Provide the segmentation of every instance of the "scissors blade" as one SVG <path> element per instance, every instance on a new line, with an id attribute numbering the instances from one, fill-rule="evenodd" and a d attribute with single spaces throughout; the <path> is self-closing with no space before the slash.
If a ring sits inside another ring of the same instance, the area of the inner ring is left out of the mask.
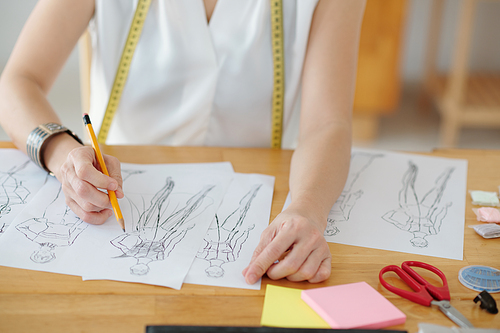
<path id="1" fill-rule="evenodd" d="M 432 301 L 431 304 L 437 305 L 442 312 L 450 319 L 459 326 L 463 328 L 474 328 L 474 326 L 456 309 L 451 305 L 449 301 L 445 300 L 441 300 L 443 301 Z"/>

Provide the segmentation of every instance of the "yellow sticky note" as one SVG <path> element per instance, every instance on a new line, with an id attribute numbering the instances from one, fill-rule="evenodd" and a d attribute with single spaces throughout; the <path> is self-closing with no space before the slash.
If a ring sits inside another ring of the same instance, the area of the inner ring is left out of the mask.
<path id="1" fill-rule="evenodd" d="M 261 325 L 265 326 L 295 328 L 331 328 L 328 324 L 313 310 L 301 299 L 301 291 L 303 290 L 270 285 L 267 285 L 263 309 L 263 313 L 261 319 Z"/>

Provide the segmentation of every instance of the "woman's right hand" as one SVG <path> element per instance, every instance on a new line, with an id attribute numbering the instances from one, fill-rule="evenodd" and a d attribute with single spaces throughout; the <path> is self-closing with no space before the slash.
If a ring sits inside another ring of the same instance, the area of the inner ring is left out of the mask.
<path id="1" fill-rule="evenodd" d="M 57 179 L 61 182 L 63 191 L 66 198 L 66 203 L 74 213 L 84 221 L 91 224 L 103 224 L 113 213 L 110 201 L 108 195 L 100 189 L 115 191 L 117 198 L 123 198 L 122 182 L 120 163 L 118 159 L 112 156 L 107 155 L 103 155 L 109 175 L 102 173 L 96 158 L 93 147 L 83 146 L 71 150 L 66 160 L 55 174 Z"/>

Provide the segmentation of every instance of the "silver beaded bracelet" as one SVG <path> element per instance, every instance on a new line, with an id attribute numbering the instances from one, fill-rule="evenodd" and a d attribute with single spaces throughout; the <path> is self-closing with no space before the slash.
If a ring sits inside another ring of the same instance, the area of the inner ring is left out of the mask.
<path id="1" fill-rule="evenodd" d="M 73 137 L 77 141 L 81 144 L 83 144 L 80 138 L 76 134 L 65 127 L 61 125 L 54 123 L 46 123 L 39 126 L 32 131 L 28 136 L 26 145 L 27 151 L 29 158 L 40 167 L 46 171 L 52 174 L 50 170 L 47 168 L 43 159 L 42 150 L 45 142 L 51 137 L 58 134 L 63 133 L 67 133 Z"/>

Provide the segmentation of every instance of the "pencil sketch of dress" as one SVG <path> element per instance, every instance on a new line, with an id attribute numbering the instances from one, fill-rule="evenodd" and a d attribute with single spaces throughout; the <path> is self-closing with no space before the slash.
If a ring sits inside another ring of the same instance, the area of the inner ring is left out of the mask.
<path id="1" fill-rule="evenodd" d="M 209 267 L 204 271 L 208 277 L 218 278 L 224 275 L 223 265 L 237 260 L 244 243 L 248 238 L 250 231 L 254 229 L 254 224 L 244 228 L 245 219 L 253 201 L 262 185 L 263 184 L 253 185 L 249 192 L 247 192 L 239 202 L 239 206 L 226 217 L 221 224 L 218 214 L 216 214 L 214 227 L 210 227 L 204 239 L 204 247 L 197 253 L 197 258 L 205 260 L 209 262 Z"/>
<path id="2" fill-rule="evenodd" d="M 360 152 L 353 152 L 351 158 L 349 173 L 344 189 L 330 212 L 327 221 L 327 225 L 324 234 L 326 236 L 333 236 L 339 233 L 340 231 L 337 226 L 337 222 L 344 222 L 349 221 L 350 215 L 353 208 L 358 200 L 363 194 L 363 190 L 354 191 L 353 187 L 364 170 L 368 168 L 375 158 L 383 157 L 383 154 L 379 154 Z"/>
<path id="3" fill-rule="evenodd" d="M 82 232 L 86 229 L 88 225 L 74 214 L 64 203 L 64 197 L 61 192 L 61 187 L 60 187 L 54 199 L 46 208 L 42 217 L 29 219 L 17 225 L 16 229 L 25 235 L 26 237 L 40 246 L 38 250 L 33 253 L 30 258 L 34 263 L 47 263 L 55 259 L 55 248 L 65 246 L 71 246 Z"/>
<path id="4" fill-rule="evenodd" d="M 403 186 L 399 192 L 399 208 L 389 211 L 382 216 L 384 220 L 395 225 L 399 229 L 407 231 L 413 234 L 413 237 L 410 241 L 412 246 L 421 248 L 429 246 L 426 237 L 430 235 L 435 235 L 439 233 L 443 221 L 446 216 L 448 208 L 451 206 L 451 202 L 441 204 L 441 200 L 447 184 L 455 168 L 448 168 L 438 176 L 433 187 L 423 195 L 422 199 L 419 199 L 415 186 L 418 174 L 418 167 L 411 161 L 409 161 L 409 166 L 402 179 Z"/>
<path id="5" fill-rule="evenodd" d="M 28 165 L 29 161 L 27 161 L 19 166 L 14 166 L 9 170 L 5 172 L 0 172 L 0 234 L 4 233 L 7 226 L 4 217 L 10 213 L 13 205 L 24 204 L 26 203 L 26 198 L 30 195 L 30 191 L 23 185 L 22 181 L 16 178 L 16 173 L 23 169 Z"/>
<path id="6" fill-rule="evenodd" d="M 148 208 L 144 210 L 135 205 L 133 209 L 139 212 L 140 216 L 132 231 L 119 236 L 111 240 L 111 244 L 121 250 L 123 254 L 116 258 L 132 257 L 136 259 L 136 263 L 130 268 L 130 273 L 134 275 L 144 275 L 148 273 L 150 269 L 149 264 L 153 261 L 160 261 L 169 256 L 176 246 L 185 236 L 188 231 L 194 227 L 192 222 L 196 212 L 205 209 L 210 202 L 207 195 L 214 185 L 205 186 L 202 190 L 189 198 L 181 208 L 171 206 L 176 205 L 171 198 L 175 184 L 171 177 L 168 177 L 165 184 L 155 195 L 152 199 Z"/>

